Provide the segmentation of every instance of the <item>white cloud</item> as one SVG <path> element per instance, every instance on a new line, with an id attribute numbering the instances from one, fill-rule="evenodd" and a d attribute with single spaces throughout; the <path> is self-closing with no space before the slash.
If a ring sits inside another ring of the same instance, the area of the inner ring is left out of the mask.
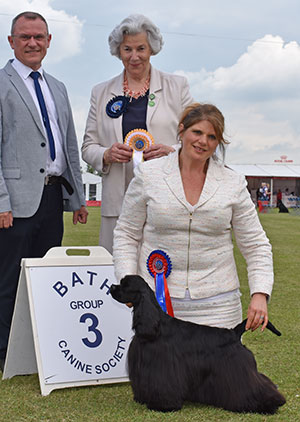
<path id="1" fill-rule="evenodd" d="M 85 104 L 85 98 L 79 97 L 75 99 L 71 98 L 72 109 L 76 132 L 77 134 L 79 146 L 81 147 L 82 142 L 87 118 L 88 111 L 89 109 L 88 104 Z"/>
<path id="2" fill-rule="evenodd" d="M 72 57 L 80 52 L 83 40 L 82 35 L 82 29 L 83 23 L 75 16 L 68 15 L 64 10 L 56 10 L 51 6 L 52 0 L 1 0 L 0 7 L 0 58 L 4 64 L 7 60 L 7 56 L 9 48 L 7 41 L 7 36 L 10 32 L 10 28 L 13 17 L 22 12 L 28 10 L 37 12 L 43 15 L 48 22 L 50 33 L 54 34 L 51 43 L 46 59 L 48 63 L 58 63 L 65 59 Z"/>
<path id="3" fill-rule="evenodd" d="M 227 157 L 229 162 L 236 163 L 271 163 L 282 155 L 286 155 L 296 163 L 300 163 L 299 147 L 300 137 L 299 133 L 295 132 L 292 121 L 287 120 L 287 115 L 283 115 L 281 119 L 273 119 L 262 112 L 258 111 L 258 107 L 254 104 L 250 106 L 238 108 L 238 103 L 236 108 L 226 108 L 224 112 L 227 122 L 227 131 L 228 137 L 231 143 L 228 149 Z M 300 106 L 300 100 L 298 105 Z"/>
<path id="4" fill-rule="evenodd" d="M 198 95 L 211 95 L 211 91 L 220 98 L 227 98 L 229 93 L 231 100 L 237 98 L 247 102 L 252 99 L 255 101 L 260 98 L 267 100 L 274 97 L 288 97 L 298 94 L 300 89 L 300 47 L 298 43 L 294 41 L 287 44 L 278 36 L 267 35 L 249 46 L 247 52 L 240 56 L 236 63 L 229 67 L 220 67 L 214 71 L 208 73 L 204 68 L 200 72 L 188 73 L 186 74 L 192 84 L 195 91 Z"/>
<path id="5" fill-rule="evenodd" d="M 300 155 L 299 151 L 300 133 L 299 115 L 300 105 L 300 46 L 295 41 L 285 44 L 282 37 L 267 35 L 250 45 L 246 52 L 239 57 L 235 64 L 229 67 L 219 67 L 214 72 L 209 72 L 203 69 L 198 72 L 178 73 L 185 74 L 189 81 L 194 97 L 202 102 L 211 102 L 217 105 L 224 114 L 227 122 L 227 131 L 230 135 L 231 145 L 228 150 L 228 156 L 234 161 L 242 158 L 239 152 L 243 150 L 243 162 L 247 162 L 250 156 L 258 162 L 272 162 L 281 154 L 292 154 L 294 161 L 300 163 Z"/>

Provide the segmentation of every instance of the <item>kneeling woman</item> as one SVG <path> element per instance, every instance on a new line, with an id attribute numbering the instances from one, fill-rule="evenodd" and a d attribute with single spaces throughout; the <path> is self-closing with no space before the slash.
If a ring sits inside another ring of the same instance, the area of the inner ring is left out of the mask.
<path id="1" fill-rule="evenodd" d="M 271 293 L 273 284 L 273 268 L 271 246 L 259 221 L 255 207 L 247 190 L 245 178 L 224 165 L 223 160 L 219 158 L 217 152 L 224 156 L 224 116 L 214 105 L 195 103 L 185 109 L 178 127 L 178 133 L 181 143 L 181 148 L 165 157 L 152 161 L 142 163 L 136 170 L 125 197 L 121 214 L 114 232 L 114 247 L 113 256 L 116 276 L 119 280 L 127 274 L 140 274 L 155 291 L 155 281 L 152 266 L 148 264 L 153 252 L 159 250 L 162 255 L 158 260 L 169 264 L 167 283 L 175 316 L 182 319 L 213 326 L 232 328 L 242 320 L 242 312 L 238 277 L 233 252 L 232 229 L 239 248 L 246 260 L 251 298 L 247 315 L 248 319 L 246 328 L 254 330 L 260 326 L 264 329 L 268 321 L 267 299 Z"/>

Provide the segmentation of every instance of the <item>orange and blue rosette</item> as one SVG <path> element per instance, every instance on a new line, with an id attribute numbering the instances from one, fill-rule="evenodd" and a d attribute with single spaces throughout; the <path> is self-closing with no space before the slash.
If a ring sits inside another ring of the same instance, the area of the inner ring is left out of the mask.
<path id="1" fill-rule="evenodd" d="M 154 140 L 152 136 L 149 132 L 144 129 L 138 129 L 131 130 L 126 136 L 123 143 L 131 147 L 133 152 L 133 166 L 135 167 L 140 164 L 143 160 L 143 154 L 144 150 L 148 148 L 152 145 L 154 145 Z"/>
<path id="2" fill-rule="evenodd" d="M 174 317 L 174 314 L 169 292 L 166 278 L 167 279 L 172 269 L 172 264 L 170 258 L 167 253 L 161 250 L 153 250 L 150 254 L 147 260 L 147 268 L 150 274 L 155 280 L 155 288 L 156 298 L 160 306 L 164 312 L 173 317 Z"/>

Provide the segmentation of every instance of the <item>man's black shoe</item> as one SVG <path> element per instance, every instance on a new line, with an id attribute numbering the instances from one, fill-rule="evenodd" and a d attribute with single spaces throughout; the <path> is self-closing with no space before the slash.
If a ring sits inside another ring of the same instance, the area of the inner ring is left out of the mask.
<path id="1" fill-rule="evenodd" d="M 4 358 L 0 358 L 0 368 L 2 372 L 4 371 L 5 359 Z"/>

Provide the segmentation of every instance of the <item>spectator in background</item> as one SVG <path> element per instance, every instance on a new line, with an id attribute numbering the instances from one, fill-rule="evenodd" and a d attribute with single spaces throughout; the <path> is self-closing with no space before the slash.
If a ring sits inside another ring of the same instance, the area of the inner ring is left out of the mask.
<path id="1" fill-rule="evenodd" d="M 278 189 L 276 196 L 276 203 L 277 201 L 276 205 L 277 209 L 279 206 L 279 201 L 283 202 L 282 201 L 282 193 L 280 189 Z"/>
<path id="2" fill-rule="evenodd" d="M 268 193 L 269 194 L 268 190 L 268 186 L 266 182 L 262 182 L 261 184 L 261 188 L 259 190 L 259 200 L 264 201 L 270 200 L 269 199 Z"/>

